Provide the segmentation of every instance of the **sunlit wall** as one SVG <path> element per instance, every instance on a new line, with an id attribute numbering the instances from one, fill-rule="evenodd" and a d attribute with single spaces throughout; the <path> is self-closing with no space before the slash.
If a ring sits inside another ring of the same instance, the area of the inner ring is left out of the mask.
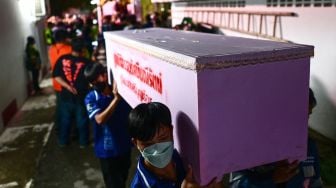
<path id="1" fill-rule="evenodd" d="M 1 9 L 0 14 L 1 25 L 0 32 L 0 52 L 1 50 L 0 67 L 1 72 L 0 77 L 0 89 L 1 93 L 0 102 L 0 110 L 1 114 L 0 123 L 0 131 L 3 129 L 5 116 L 11 114 L 15 107 L 14 104 L 18 107 L 22 105 L 27 96 L 27 72 L 24 67 L 23 60 L 25 40 L 28 35 L 34 35 L 34 27 L 35 18 L 32 13 L 33 0 L 1 0 L 0 5 Z"/>

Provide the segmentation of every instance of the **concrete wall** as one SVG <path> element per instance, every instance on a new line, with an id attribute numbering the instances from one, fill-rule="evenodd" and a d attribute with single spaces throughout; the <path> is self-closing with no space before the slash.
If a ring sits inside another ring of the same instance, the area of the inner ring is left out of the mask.
<path id="1" fill-rule="evenodd" d="M 310 123 L 311 127 L 328 137 L 336 140 L 336 76 L 335 72 L 336 68 L 336 55 L 335 51 L 336 47 L 336 25 L 333 19 L 336 18 L 336 7 L 331 7 L 329 8 L 314 8 L 295 10 L 295 12 L 300 16 L 296 18 L 289 18 L 283 19 L 283 34 L 285 38 L 297 43 L 309 44 L 315 46 L 315 55 L 311 60 L 311 80 L 310 84 L 315 93 L 318 104 L 311 117 L 311 121 Z"/>
<path id="2" fill-rule="evenodd" d="M 13 115 L 13 112 L 23 104 L 27 96 L 28 74 L 24 66 L 23 60 L 24 58 L 24 50 L 27 36 L 32 35 L 39 41 L 39 37 L 36 25 L 36 18 L 32 14 L 31 10 L 33 4 L 33 0 L 4 0 L 0 2 L 0 21 L 1 25 L 0 36 L 0 49 L 1 53 L 0 64 L 0 68 L 1 72 L 0 77 L 0 89 L 1 93 L 0 102 L 0 133 L 4 126 L 4 116 Z M 45 54 L 42 54 L 42 58 L 45 59 Z"/>
<path id="3" fill-rule="evenodd" d="M 310 118 L 310 127 L 328 137 L 336 141 L 336 76 L 335 72 L 336 68 L 336 54 L 333 49 L 336 49 L 336 25 L 331 18 L 336 18 L 336 7 L 331 7 L 329 8 L 315 8 L 293 9 L 288 9 L 285 11 L 292 11 L 297 13 L 299 17 L 285 18 L 281 19 L 283 38 L 293 42 L 312 45 L 315 47 L 315 56 L 311 60 L 310 86 L 314 90 L 318 104 Z M 228 35 L 249 37 L 247 35 L 243 35 L 239 33 L 223 30 Z"/>
<path id="4" fill-rule="evenodd" d="M 310 127 L 330 138 L 336 141 L 336 76 L 335 72 L 336 68 L 336 55 L 335 51 L 336 47 L 336 25 L 334 19 L 336 16 L 336 10 L 335 3 L 330 7 L 278 7 L 276 8 L 266 7 L 265 2 L 266 1 L 256 0 L 254 2 L 250 1 L 245 8 L 234 8 L 234 10 L 268 11 L 283 12 L 293 12 L 297 13 L 298 17 L 283 17 L 278 25 L 277 36 L 281 36 L 285 39 L 296 43 L 307 44 L 315 46 L 315 56 L 311 60 L 310 86 L 314 90 L 318 104 L 310 118 Z M 222 29 L 225 34 L 231 36 L 236 36 L 254 38 L 258 38 L 253 36 Z M 267 22 L 267 30 L 271 32 L 273 25 L 273 19 L 269 19 Z M 256 18 L 256 28 L 259 28 L 258 18 Z M 180 20 L 173 20 L 173 23 L 180 23 Z M 172 6 L 172 13 L 174 16 L 174 6 Z M 240 22 L 247 24 L 247 20 Z"/>

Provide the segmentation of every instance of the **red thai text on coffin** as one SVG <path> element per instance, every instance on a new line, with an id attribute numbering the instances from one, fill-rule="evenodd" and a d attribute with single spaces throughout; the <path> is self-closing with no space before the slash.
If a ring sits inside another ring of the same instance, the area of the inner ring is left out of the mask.
<path id="1" fill-rule="evenodd" d="M 162 74 L 160 73 L 157 74 L 153 73 L 152 69 L 148 67 L 141 67 L 138 62 L 135 62 L 135 63 L 131 60 L 127 60 L 123 58 L 121 54 L 117 53 L 114 54 L 114 59 L 115 67 L 119 67 L 125 70 L 131 75 L 135 76 L 137 78 L 142 82 L 149 86 L 159 93 L 162 94 Z"/>
<path id="2" fill-rule="evenodd" d="M 129 80 L 128 80 L 121 76 L 120 79 L 121 77 L 121 83 L 131 90 L 137 97 L 141 102 L 146 102 L 144 103 L 152 102 L 152 98 L 147 94 L 145 90 L 137 88 L 136 84 L 132 82 Z"/>

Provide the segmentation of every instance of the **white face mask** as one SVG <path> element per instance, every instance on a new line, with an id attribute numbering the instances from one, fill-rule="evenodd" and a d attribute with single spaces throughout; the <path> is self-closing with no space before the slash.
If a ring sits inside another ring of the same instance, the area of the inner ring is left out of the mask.
<path id="1" fill-rule="evenodd" d="M 158 168 L 163 168 L 168 165 L 168 164 L 171 160 L 173 153 L 174 148 L 173 146 L 173 142 L 171 141 L 167 141 L 169 142 L 163 142 L 154 144 L 143 149 L 145 150 L 141 151 L 140 149 L 140 151 L 142 155 L 149 163 Z"/>

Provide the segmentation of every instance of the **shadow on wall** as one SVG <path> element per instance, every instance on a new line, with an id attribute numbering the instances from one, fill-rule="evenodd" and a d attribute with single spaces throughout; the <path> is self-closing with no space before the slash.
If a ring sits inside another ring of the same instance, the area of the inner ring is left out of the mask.
<path id="1" fill-rule="evenodd" d="M 310 118 L 310 127 L 315 130 L 319 132 L 325 136 L 331 139 L 336 141 L 336 107 L 333 103 L 332 99 L 329 96 L 327 92 L 326 88 L 323 84 L 317 77 L 313 76 L 312 77 L 312 82 L 311 84 L 317 101 L 317 105 L 313 111 L 313 112 Z"/>
<path id="2" fill-rule="evenodd" d="M 183 159 L 184 164 L 187 165 L 191 165 L 193 170 L 193 174 L 197 181 L 199 180 L 200 176 L 201 175 L 196 173 L 199 172 L 199 139 L 198 132 L 196 129 L 194 124 L 187 114 L 183 112 L 178 112 L 177 116 L 177 120 L 176 131 L 179 142 L 180 153 Z"/>

